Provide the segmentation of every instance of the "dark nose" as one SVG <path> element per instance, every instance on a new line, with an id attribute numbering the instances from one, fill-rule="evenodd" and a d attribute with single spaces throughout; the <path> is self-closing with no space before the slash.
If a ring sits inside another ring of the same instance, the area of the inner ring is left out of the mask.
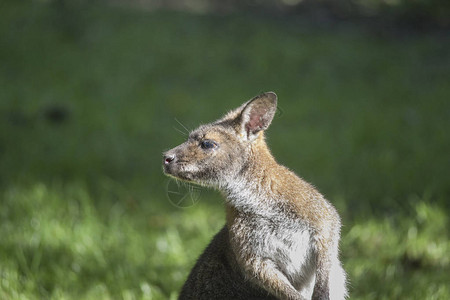
<path id="1" fill-rule="evenodd" d="M 173 154 L 168 154 L 164 155 L 164 164 L 166 165 L 170 164 L 175 158 L 175 155 Z"/>

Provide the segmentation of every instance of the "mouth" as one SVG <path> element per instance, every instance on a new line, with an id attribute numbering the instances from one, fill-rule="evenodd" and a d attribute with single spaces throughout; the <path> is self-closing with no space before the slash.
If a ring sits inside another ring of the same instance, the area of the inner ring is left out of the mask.
<path id="1" fill-rule="evenodd" d="M 182 169 L 185 164 L 181 162 L 177 162 L 177 164 L 176 165 L 172 164 L 163 164 L 163 170 L 164 174 L 175 179 L 180 180 L 186 181 L 193 182 L 192 174 Z"/>
<path id="2" fill-rule="evenodd" d="M 190 183 L 197 184 L 199 183 L 194 180 L 193 180 L 191 175 L 189 174 L 178 174 L 164 173 L 169 177 L 175 179 L 175 180 Z"/>
<path id="3" fill-rule="evenodd" d="M 162 167 L 163 169 L 163 173 L 168 176 L 175 178 L 177 178 L 176 173 L 177 173 L 174 169 L 172 165 L 168 165 L 164 164 Z"/>

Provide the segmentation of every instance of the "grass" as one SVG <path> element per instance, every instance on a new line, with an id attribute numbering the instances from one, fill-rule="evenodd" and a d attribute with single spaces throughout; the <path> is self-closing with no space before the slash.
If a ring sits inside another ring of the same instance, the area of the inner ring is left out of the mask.
<path id="1" fill-rule="evenodd" d="M 176 119 L 193 129 L 201 122 L 209 122 L 261 91 L 274 90 L 278 93 L 280 110 L 267 134 L 269 143 L 277 159 L 317 186 L 337 207 L 343 219 L 341 254 L 350 279 L 351 299 L 446 299 L 450 297 L 449 226 L 448 221 L 450 188 L 449 151 L 450 105 L 448 101 L 450 73 L 450 40 L 440 35 L 375 35 L 363 29 L 343 26 L 331 29 L 316 28 L 293 18 L 280 19 L 253 15 L 203 16 L 169 12 L 146 12 L 78 3 L 65 6 L 35 2 L 6 1 L 0 5 L 0 239 L 0 299 L 174 299 L 194 262 L 212 236 L 223 224 L 222 200 L 217 192 L 202 191 L 198 198 L 177 204 L 180 198 L 167 199 L 167 189 L 184 194 L 189 190 L 167 182 L 161 171 L 161 152 L 184 141 Z"/>

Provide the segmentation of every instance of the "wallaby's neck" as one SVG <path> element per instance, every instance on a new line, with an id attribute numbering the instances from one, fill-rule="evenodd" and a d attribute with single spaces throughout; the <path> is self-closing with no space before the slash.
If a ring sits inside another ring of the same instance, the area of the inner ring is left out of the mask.
<path id="1" fill-rule="evenodd" d="M 227 183 L 222 188 L 230 204 L 238 210 L 249 212 L 253 211 L 258 212 L 264 209 L 264 206 L 273 206 L 275 197 L 277 197 L 275 187 L 280 185 L 283 180 L 282 176 L 290 176 L 286 174 L 281 175 L 280 169 L 284 168 L 276 162 L 266 144 L 262 135 L 251 145 L 249 159 L 238 174 L 229 179 Z"/>

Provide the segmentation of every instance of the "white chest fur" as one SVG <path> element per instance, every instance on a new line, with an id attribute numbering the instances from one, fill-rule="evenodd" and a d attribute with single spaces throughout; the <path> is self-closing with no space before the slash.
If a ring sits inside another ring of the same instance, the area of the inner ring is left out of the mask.
<path id="1" fill-rule="evenodd" d="M 273 263 L 286 277 L 295 289 L 299 291 L 306 297 L 311 297 L 314 285 L 315 271 L 315 264 L 314 253 L 311 241 L 311 235 L 307 227 L 298 222 L 287 219 L 280 220 L 276 217 L 268 218 L 261 216 L 247 216 L 236 219 L 230 231 L 238 234 L 232 234 L 232 242 L 241 253 L 237 257 L 248 257 L 249 255 L 257 258 L 270 259 Z"/>

